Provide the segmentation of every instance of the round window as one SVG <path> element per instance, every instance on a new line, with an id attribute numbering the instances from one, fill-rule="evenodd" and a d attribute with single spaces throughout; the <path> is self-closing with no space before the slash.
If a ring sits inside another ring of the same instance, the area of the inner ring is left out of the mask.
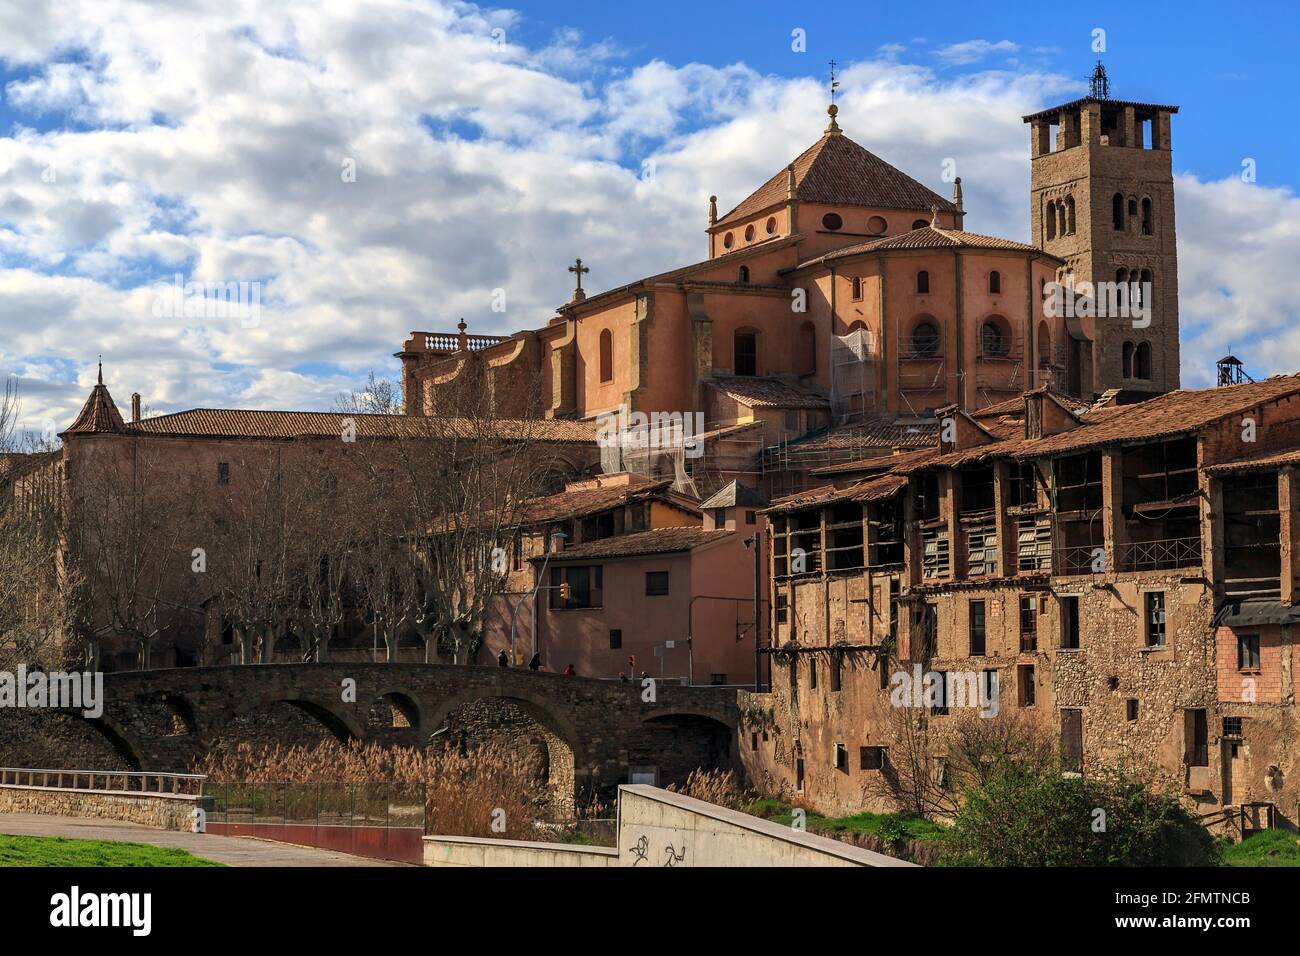
<path id="1" fill-rule="evenodd" d="M 753 225 L 748 225 L 745 231 L 745 240 L 748 242 L 752 242 L 754 238 L 755 234 L 755 229 Z"/>
<path id="2" fill-rule="evenodd" d="M 825 229 L 833 231 L 841 229 L 843 224 L 842 218 L 839 214 L 833 213 L 827 213 L 822 220 L 822 224 Z"/>
<path id="3" fill-rule="evenodd" d="M 725 234 L 723 241 L 724 248 L 731 249 L 734 244 L 734 238 L 733 234 L 729 232 L 730 233 Z"/>
<path id="4" fill-rule="evenodd" d="M 770 217 L 766 223 L 766 232 L 770 235 L 775 233 L 777 226 L 776 221 L 774 217 Z"/>
<path id="5" fill-rule="evenodd" d="M 873 216 L 868 219 L 867 228 L 869 233 L 877 235 L 883 235 L 887 230 L 887 222 L 883 217 L 877 216 Z"/>
<path id="6" fill-rule="evenodd" d="M 939 349 L 939 333 L 937 327 L 929 321 L 918 323 L 912 333 L 911 340 L 912 351 L 914 355 L 923 356 L 929 356 L 937 354 Z"/>

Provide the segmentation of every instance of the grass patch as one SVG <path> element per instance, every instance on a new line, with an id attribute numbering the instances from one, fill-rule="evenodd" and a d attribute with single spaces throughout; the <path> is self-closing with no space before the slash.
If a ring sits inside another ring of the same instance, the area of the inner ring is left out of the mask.
<path id="1" fill-rule="evenodd" d="M 867 812 L 841 817 L 825 817 L 807 810 L 805 823 L 809 832 L 833 836 L 840 833 L 867 833 L 889 841 L 901 840 L 930 841 L 940 839 L 944 831 L 943 827 L 931 821 L 905 813 L 876 814 Z M 746 807 L 746 812 L 785 825 L 790 825 L 794 818 L 794 808 L 791 804 L 773 799 L 761 799 L 753 802 Z"/>
<path id="2" fill-rule="evenodd" d="M 1223 858 L 1225 865 L 1239 867 L 1300 867 L 1300 838 L 1297 834 L 1281 830 L 1263 830 L 1238 843 L 1229 845 L 1224 848 Z"/>
<path id="3" fill-rule="evenodd" d="M 0 835 L 0 866 L 15 867 L 30 866 L 85 867 L 201 867 L 222 865 L 193 855 L 182 850 L 135 843 L 43 837 Z"/>

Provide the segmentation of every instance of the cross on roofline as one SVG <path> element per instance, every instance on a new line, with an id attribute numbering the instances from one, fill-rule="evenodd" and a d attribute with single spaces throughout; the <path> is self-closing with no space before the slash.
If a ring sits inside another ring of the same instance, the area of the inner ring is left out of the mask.
<path id="1" fill-rule="evenodd" d="M 835 59 L 829 60 L 830 76 L 830 98 L 832 106 L 835 102 L 835 96 L 837 88 L 840 84 L 836 78 L 836 68 L 837 64 Z"/>

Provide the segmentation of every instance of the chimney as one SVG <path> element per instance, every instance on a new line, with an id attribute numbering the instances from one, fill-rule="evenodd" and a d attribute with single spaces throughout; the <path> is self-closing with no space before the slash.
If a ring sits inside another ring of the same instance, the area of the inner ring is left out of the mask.
<path id="1" fill-rule="evenodd" d="M 141 417 L 141 396 L 139 392 L 134 392 L 131 397 L 131 422 L 138 423 Z"/>

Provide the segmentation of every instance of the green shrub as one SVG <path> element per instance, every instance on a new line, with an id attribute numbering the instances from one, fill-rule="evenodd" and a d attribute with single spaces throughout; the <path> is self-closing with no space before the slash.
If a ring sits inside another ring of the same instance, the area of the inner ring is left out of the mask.
<path id="1" fill-rule="evenodd" d="M 945 838 L 945 863 L 984 866 L 1180 866 L 1217 865 L 1220 861 L 1220 846 L 1172 795 L 1115 769 L 1071 777 L 1022 762 L 1010 762 L 998 768 L 981 785 L 969 791 Z"/>

